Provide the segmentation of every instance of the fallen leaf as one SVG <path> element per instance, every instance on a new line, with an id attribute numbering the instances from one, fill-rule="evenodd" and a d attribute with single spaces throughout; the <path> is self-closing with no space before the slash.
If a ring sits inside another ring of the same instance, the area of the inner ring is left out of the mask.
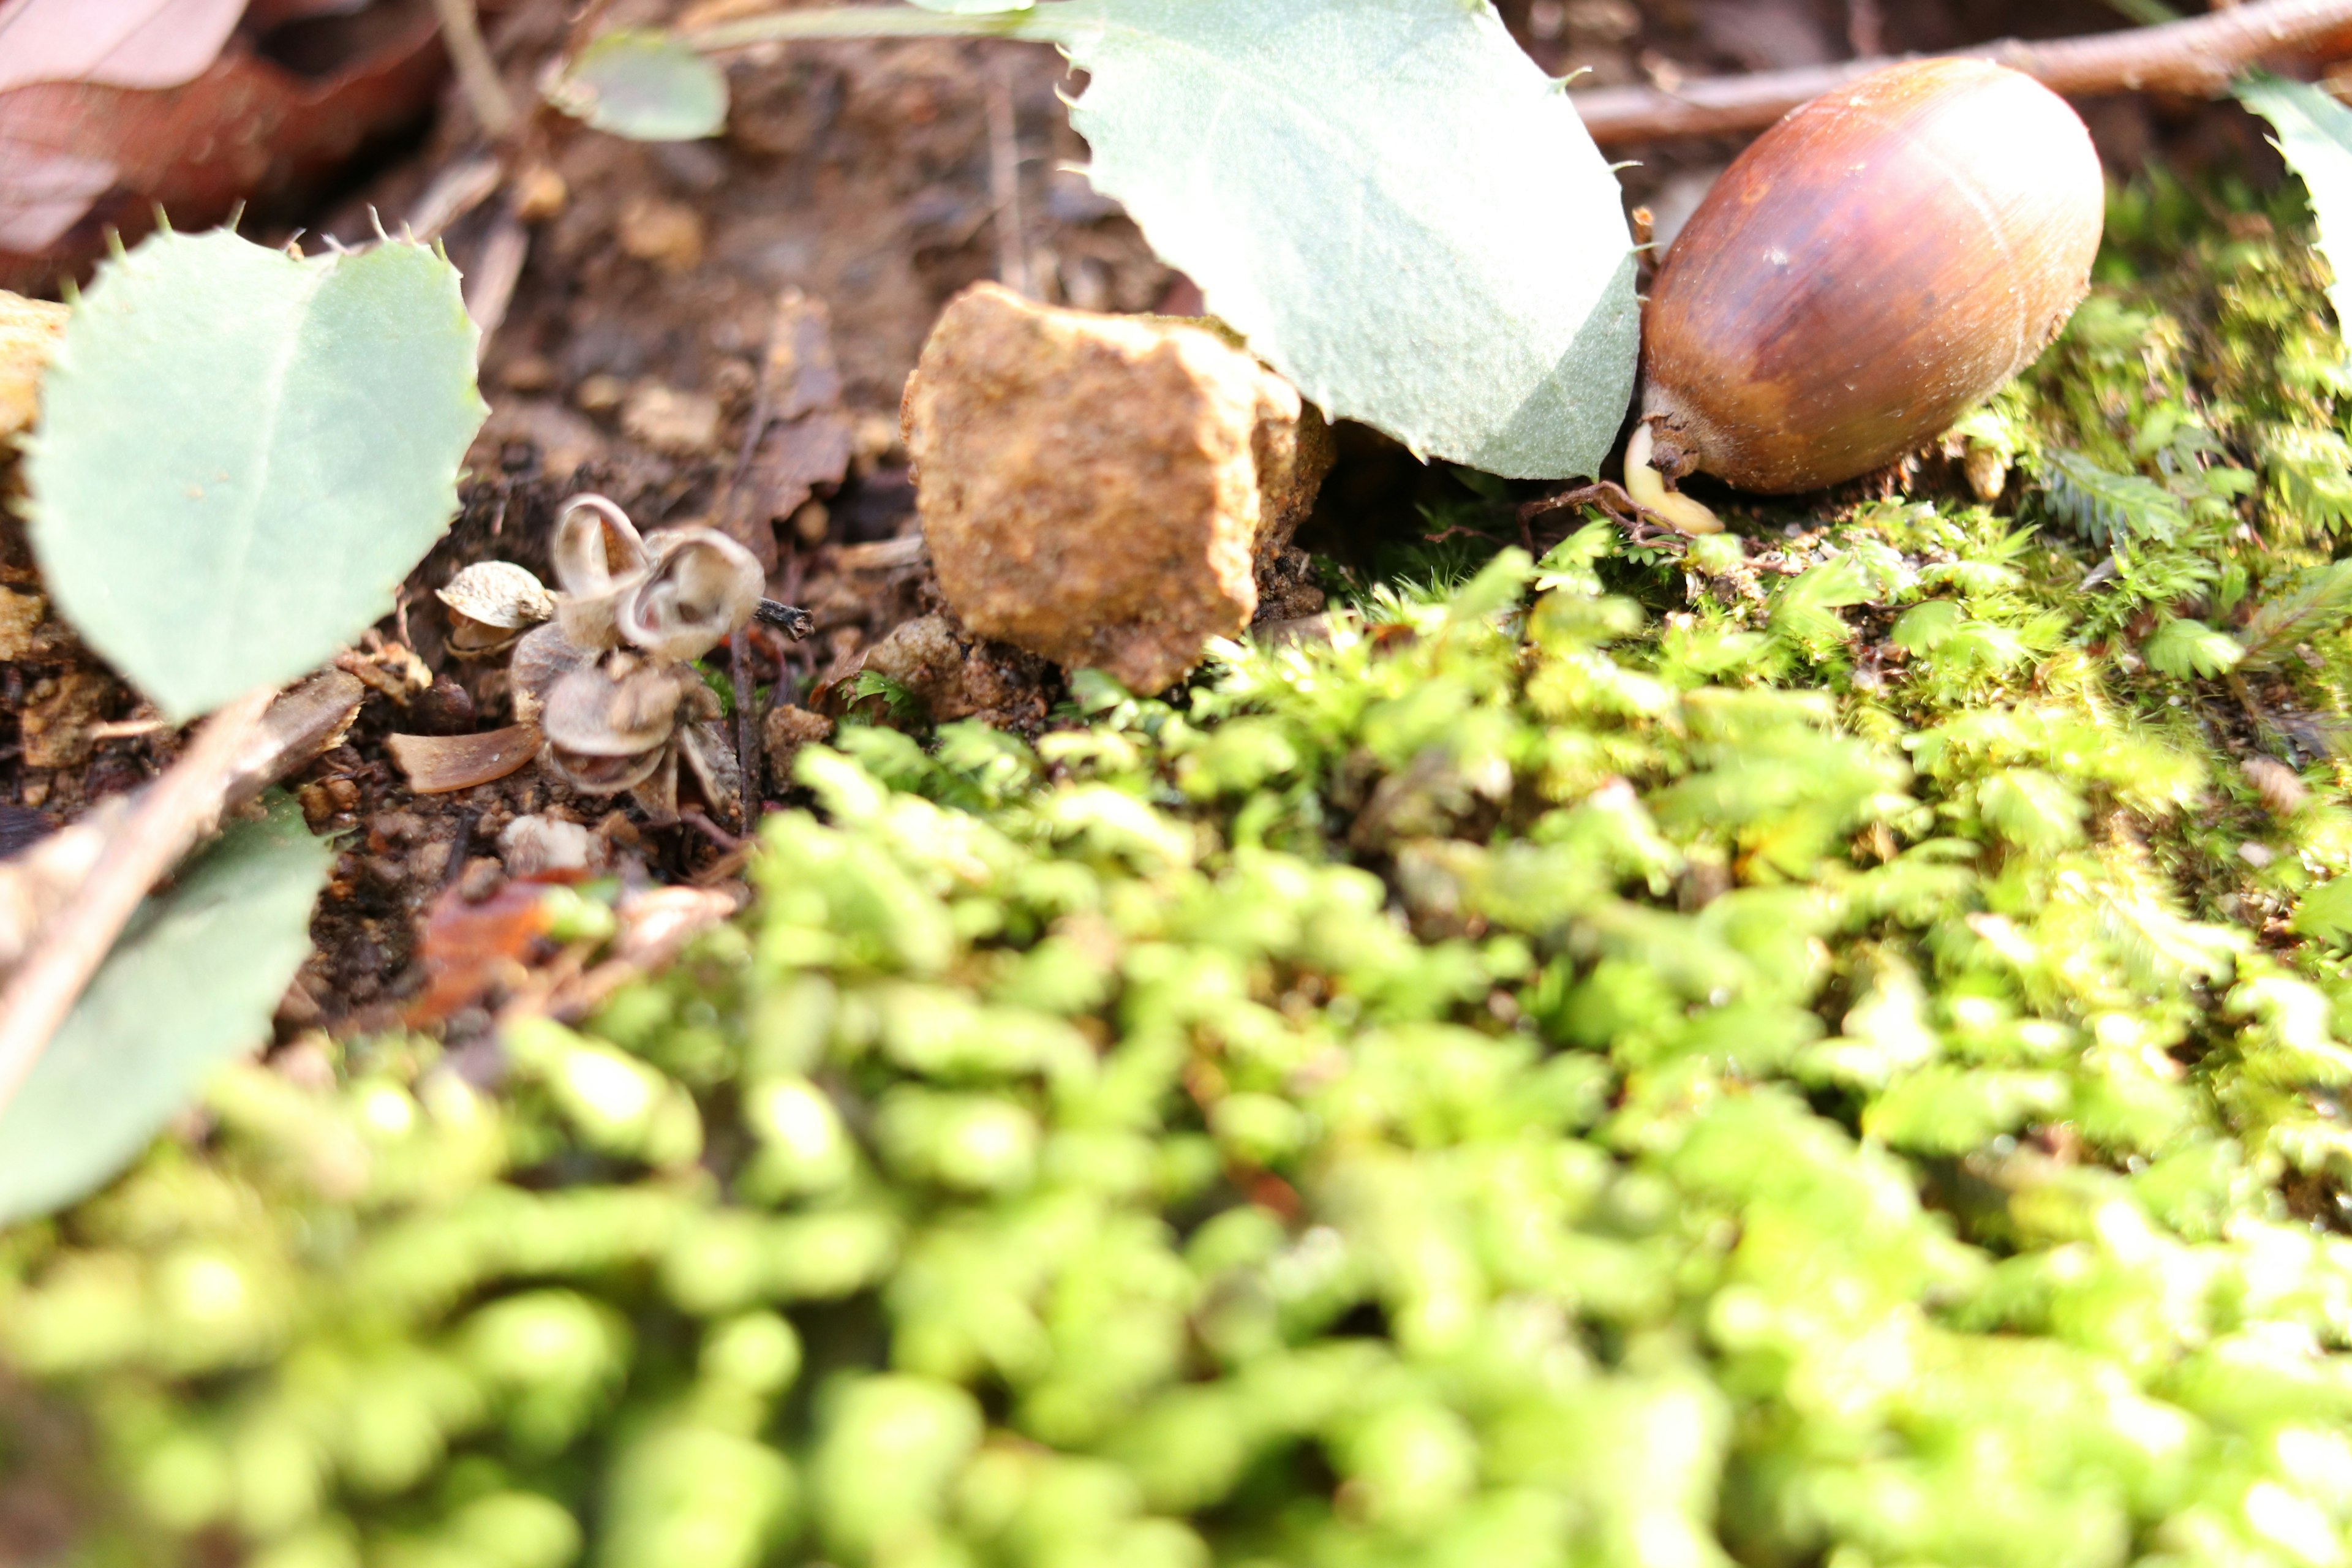
<path id="1" fill-rule="evenodd" d="M 758 399 L 768 422 L 755 442 L 750 465 L 721 514 L 720 526 L 772 568 L 775 560 L 774 522 L 790 517 L 821 488 L 838 485 L 846 474 L 854 447 L 854 426 L 841 407 L 842 381 L 831 341 L 829 311 L 823 301 L 789 287 L 776 300 Z"/>
<path id="2" fill-rule="evenodd" d="M 0 92 L 0 288 L 42 289 L 103 252 L 110 228 L 131 241 L 152 230 L 159 204 L 184 228 L 216 221 L 245 197 L 309 180 L 342 161 L 363 139 L 425 110 L 446 68 L 436 21 L 428 12 L 410 19 L 339 68 L 306 78 L 233 44 L 192 79 L 160 89 L 88 80 L 37 80 Z M 0 35 L 0 58 L 16 61 L 5 35 Z"/>
<path id="3" fill-rule="evenodd" d="M 216 58 L 246 8 L 245 0 L 0 0 L 0 91 L 32 82 L 58 81 L 151 89 L 174 86 L 194 79 Z"/>
<path id="4" fill-rule="evenodd" d="M 513 989 L 527 974 L 527 962 L 550 930 L 544 884 L 509 880 L 480 902 L 468 902 L 457 887 L 446 889 L 436 900 L 425 921 L 418 956 L 426 981 L 425 991 L 406 1011 L 409 1023 L 421 1026 L 437 1024 L 488 995 L 495 989 Z"/>

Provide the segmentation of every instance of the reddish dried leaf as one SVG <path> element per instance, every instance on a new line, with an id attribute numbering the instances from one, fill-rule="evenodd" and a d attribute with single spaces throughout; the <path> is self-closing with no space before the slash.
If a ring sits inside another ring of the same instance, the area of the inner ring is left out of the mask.
<path id="1" fill-rule="evenodd" d="M 425 919 L 418 956 L 426 982 L 425 992 L 407 1008 L 407 1022 L 419 1026 L 438 1024 L 498 990 L 514 990 L 528 975 L 528 963 L 549 931 L 550 919 L 543 885 L 511 880 L 481 902 L 468 902 L 454 886 L 438 896 Z"/>
<path id="2" fill-rule="evenodd" d="M 773 522 L 788 518 L 821 487 L 838 485 L 846 473 L 852 453 L 853 426 L 840 406 L 842 382 L 830 338 L 830 314 L 823 301 L 788 287 L 777 299 L 758 401 L 769 423 L 758 435 L 748 468 L 720 521 L 724 530 L 751 549 L 765 566 L 775 565 Z"/>
<path id="3" fill-rule="evenodd" d="M 0 288 L 26 291 L 45 288 L 101 253 L 110 227 L 131 241 L 151 229 L 158 203 L 184 228 L 212 224 L 247 196 L 302 180 L 340 163 L 366 137 L 426 109 L 446 64 L 429 8 L 387 14 L 388 32 L 344 69 L 310 79 L 232 47 L 193 80 L 162 90 L 47 80 L 0 92 Z"/>
<path id="4" fill-rule="evenodd" d="M 82 82 L 146 89 L 170 87 L 192 80 L 215 60 L 245 8 L 245 0 L 0 0 L 0 91 L 37 81 Z"/>

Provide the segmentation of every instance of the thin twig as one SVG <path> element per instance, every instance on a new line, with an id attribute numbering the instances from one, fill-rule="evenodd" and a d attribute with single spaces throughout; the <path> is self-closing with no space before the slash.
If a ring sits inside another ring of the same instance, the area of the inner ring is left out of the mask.
<path id="1" fill-rule="evenodd" d="M 750 627 L 744 626 L 731 634 L 729 644 L 739 769 L 740 820 L 744 832 L 749 833 L 755 825 L 763 783 L 761 763 L 764 760 L 759 748 L 754 709 L 755 689 L 751 672 Z"/>
<path id="2" fill-rule="evenodd" d="M 484 41 L 473 0 L 433 0 L 442 26 L 445 44 L 455 66 L 462 88 L 486 134 L 494 141 L 502 137 L 515 125 L 519 114 Z"/>
<path id="3" fill-rule="evenodd" d="M 889 5 L 855 5 L 784 11 L 678 32 L 679 40 L 705 53 L 721 52 L 769 42 L 813 38 L 926 37 L 950 36 L 1046 36 L 1035 10 L 995 13 L 950 13 Z"/>
<path id="4" fill-rule="evenodd" d="M 2325 56 L 2352 47 L 2352 0 L 2250 0 L 2244 5 L 2160 26 L 2043 42 L 2000 40 L 1951 53 L 1992 59 L 2027 73 L 2060 93 L 2081 96 L 2149 89 L 2205 96 L 2221 91 L 2240 70 L 2272 55 Z M 1894 62 L 1884 57 L 1780 71 L 1687 81 L 1670 93 L 1652 87 L 1612 87 L 1569 94 L 1594 141 L 1605 146 L 1679 136 L 1743 132 L 1767 127 L 1788 110 L 1866 72 Z"/>
<path id="5" fill-rule="evenodd" d="M 467 311 L 478 330 L 478 362 L 486 358 L 490 342 L 506 318 L 529 253 L 531 236 L 511 209 L 500 213 L 475 257 L 472 274 L 465 279 L 464 300 Z"/>
<path id="6" fill-rule="evenodd" d="M 72 905 L 58 916 L 0 994 L 0 1111 L 5 1110 L 105 958 L 120 931 L 150 889 L 215 822 L 252 738 L 277 693 L 274 685 L 248 692 L 215 714 L 107 844 Z"/>
<path id="7" fill-rule="evenodd" d="M 998 281 L 1025 298 L 1036 297 L 1025 246 L 1025 226 L 1020 187 L 1021 156 L 1007 62 L 998 60 L 988 77 L 986 111 L 991 150 L 990 182 L 998 261 Z"/>

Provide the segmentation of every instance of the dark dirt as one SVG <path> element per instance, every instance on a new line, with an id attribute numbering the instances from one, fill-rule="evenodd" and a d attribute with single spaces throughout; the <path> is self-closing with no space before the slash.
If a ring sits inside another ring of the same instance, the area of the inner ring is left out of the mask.
<path id="1" fill-rule="evenodd" d="M 759 627 L 746 672 L 766 707 L 807 707 L 767 727 L 785 744 L 822 733 L 867 654 L 909 623 L 947 613 L 915 544 L 914 497 L 897 429 L 900 388 L 942 303 L 969 282 L 995 277 L 1051 302 L 1119 311 L 1197 309 L 1188 283 L 1155 260 L 1132 223 L 1065 167 L 1086 159 L 1055 93 L 1076 89 L 1051 51 L 1026 44 L 920 42 L 810 44 L 740 60 L 730 69 L 736 109 L 724 139 L 651 148 L 593 133 L 541 110 L 512 184 L 460 213 L 444 232 L 453 259 L 479 280 L 527 237 L 527 258 L 488 342 L 482 383 L 494 412 L 471 457 L 460 521 L 415 575 L 376 642 L 412 647 L 436 684 L 369 698 L 346 742 L 289 781 L 316 828 L 343 833 L 343 852 L 313 927 L 319 948 L 279 1011 L 281 1040 L 312 1027 L 357 1032 L 396 1026 L 425 984 L 416 954 L 427 910 L 451 886 L 485 895 L 497 886 L 499 834 L 530 811 L 591 826 L 599 854 L 625 879 L 724 881 L 740 863 L 718 823 L 656 826 L 621 799 L 578 795 L 530 767 L 500 783 L 444 796 L 412 795 L 383 747 L 387 734 L 492 727 L 509 718 L 502 670 L 451 659 L 435 589 L 471 561 L 507 558 L 545 574 L 547 528 L 560 501 L 583 489 L 612 495 L 643 528 L 708 520 L 773 556 L 770 594 L 814 613 L 814 634 L 798 644 Z M 1845 58 L 1859 43 L 1896 50 L 2111 28 L 2123 18 L 2093 0 L 1503 0 L 1515 32 L 1546 69 L 1608 85 Z M 27 600 L 0 596 L 0 817 L 59 824 L 166 766 L 178 742 L 54 618 L 33 624 Z M 1469 492 L 1364 430 L 1341 429 L 1342 458 L 1300 543 L 1319 553 L 1365 559 L 1380 539 L 1420 535 L 1418 504 Z M 955 637 L 951 616 L 892 645 L 933 707 L 1034 731 L 1065 693 L 1039 660 Z M 2112 172 L 2127 173 L 2158 152 L 2176 166 L 2274 167 L 2252 122 L 2232 108 L 2121 97 L 2083 106 Z M 471 119 L 453 89 L 436 129 L 330 205 L 284 221 L 357 242 L 373 232 L 370 209 L 424 222 L 449 173 L 480 157 Z M 489 6 L 493 46 L 519 98 L 566 38 L 616 21 L 662 19 L 673 6 L 617 4 L 571 26 L 552 0 Z M 1738 144 L 1697 142 L 1644 151 L 1626 186 L 1670 226 Z M 1283 620 L 1320 601 L 1297 552 L 1268 571 L 1265 619 Z M 0 589 L 22 596 L 40 590 L 19 532 L 0 524 Z M 474 1007 L 449 1020 L 463 1034 L 486 1016 Z"/>

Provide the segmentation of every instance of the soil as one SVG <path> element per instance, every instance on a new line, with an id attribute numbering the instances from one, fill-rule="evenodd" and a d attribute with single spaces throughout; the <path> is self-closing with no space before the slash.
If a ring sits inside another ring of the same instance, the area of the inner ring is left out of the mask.
<path id="1" fill-rule="evenodd" d="M 487 728 L 508 721 L 502 671 L 452 658 L 436 589 L 469 562 L 505 558 L 546 574 L 546 531 L 562 500 L 583 489 L 609 494 L 643 527 L 709 520 L 773 556 L 770 595 L 811 611 L 815 629 L 804 642 L 758 627 L 740 674 L 759 703 L 839 713 L 864 653 L 915 617 L 948 614 L 913 542 L 914 494 L 897 433 L 899 390 L 941 305 L 966 284 L 994 277 L 1046 300 L 1101 310 L 1196 310 L 1198 292 L 1155 259 L 1134 225 L 1069 168 L 1086 159 L 1056 95 L 1077 89 L 1050 49 L 1014 43 L 912 41 L 800 45 L 734 63 L 730 133 L 714 141 L 649 147 L 600 135 L 541 110 L 513 182 L 457 213 L 441 236 L 477 289 L 528 246 L 510 299 L 494 316 L 482 372 L 493 415 L 469 459 L 462 515 L 362 653 L 385 673 L 344 743 L 289 781 L 314 826 L 342 835 L 342 854 L 314 924 L 318 949 L 279 1010 L 280 1043 L 317 1027 L 352 1035 L 418 1020 L 421 938 L 435 910 L 496 892 L 499 834 L 529 812 L 590 826 L 600 857 L 625 879 L 728 883 L 740 867 L 726 802 L 661 826 L 623 798 L 580 795 L 533 768 L 453 795 L 415 795 L 385 750 L 387 735 Z M 2118 11 L 2089 0 L 1504 0 L 1514 32 L 1544 68 L 1606 85 L 1845 58 L 1859 42 L 1903 51 L 2015 34 L 2042 37 L 2123 26 Z M 57 619 L 33 617 L 39 579 L 15 524 L 1 523 L 0 833 L 14 842 L 154 776 L 180 743 Z M 482 163 L 473 120 L 453 88 L 436 124 L 328 200 L 246 227 L 261 238 L 363 241 L 379 215 L 427 227 Z M 1423 533 L 1420 504 L 1470 492 L 1365 430 L 1341 429 L 1342 461 L 1300 543 L 1339 560 L 1365 560 L 1381 539 Z M 2158 154 L 2177 167 L 2277 170 L 2253 123 L 2233 108 L 2128 96 L 2083 105 L 2110 170 L 2122 175 Z M 489 6 L 493 48 L 519 95 L 568 41 L 616 22 L 667 19 L 665 4 L 613 5 L 575 24 L 551 0 Z M 1738 143 L 1696 142 L 1637 151 L 1627 194 L 1670 227 Z M 1034 731 L 1064 696 L 1055 671 L 1008 649 L 981 648 L 979 717 Z M 466 1005 L 434 1010 L 452 1036 L 478 1031 L 498 997 L 493 976 Z M 1270 619 L 1294 612 L 1304 561 L 1281 563 Z M 433 683 L 398 679 L 409 647 Z M 781 723 L 787 736 L 823 732 L 817 717 Z M 772 770 L 762 797 L 789 795 Z"/>

